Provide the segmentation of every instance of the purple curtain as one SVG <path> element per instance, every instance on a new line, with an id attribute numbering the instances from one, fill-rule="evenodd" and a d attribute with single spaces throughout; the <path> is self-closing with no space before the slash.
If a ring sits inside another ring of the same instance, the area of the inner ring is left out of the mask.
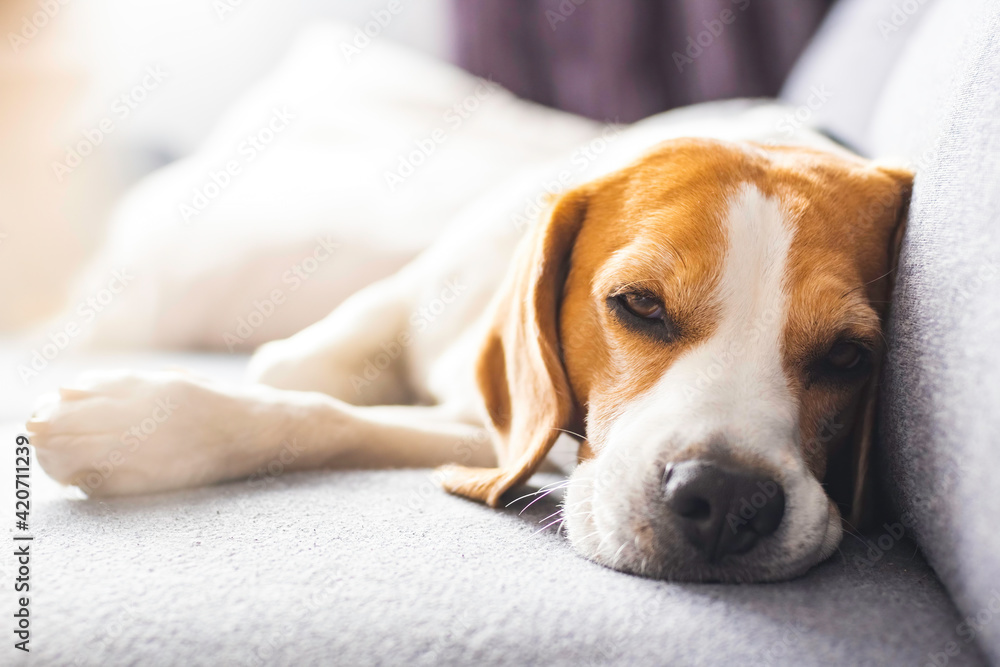
<path id="1" fill-rule="evenodd" d="M 774 96 L 833 0 L 517 0 L 455 0 L 458 63 L 475 74 L 493 79 L 522 97 L 601 120 L 629 122 L 669 108 L 702 101 L 741 96 Z"/>

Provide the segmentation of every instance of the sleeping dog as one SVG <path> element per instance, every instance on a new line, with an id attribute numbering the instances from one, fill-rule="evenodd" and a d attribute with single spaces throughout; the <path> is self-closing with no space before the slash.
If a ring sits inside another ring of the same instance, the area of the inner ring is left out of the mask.
<path id="1" fill-rule="evenodd" d="M 267 343 L 251 359 L 247 385 L 229 386 L 179 372 L 90 374 L 42 400 L 27 425 L 41 465 L 53 478 L 96 495 L 140 494 L 244 478 L 279 456 L 287 471 L 327 467 L 439 467 L 436 477 L 448 492 L 494 506 L 543 466 L 557 438 L 575 437 L 578 463 L 567 482 L 561 518 L 573 548 L 589 559 L 622 571 L 675 580 L 762 581 L 795 577 L 832 554 L 843 535 L 842 521 L 861 517 L 886 308 L 912 180 L 907 169 L 870 162 L 803 127 L 773 141 L 787 111 L 767 105 L 716 118 L 708 109 L 659 116 L 623 131 L 620 149 L 551 199 L 547 211 L 524 230 L 510 217 L 540 186 L 505 188 L 463 215 L 439 241 L 399 272 L 356 293 L 326 318 L 286 340 Z M 140 439 L 129 434 L 158 405 L 170 415 Z M 102 461 L 113 461 L 114 472 L 98 484 L 88 482 Z M 690 120 L 708 118 L 696 135 Z"/>

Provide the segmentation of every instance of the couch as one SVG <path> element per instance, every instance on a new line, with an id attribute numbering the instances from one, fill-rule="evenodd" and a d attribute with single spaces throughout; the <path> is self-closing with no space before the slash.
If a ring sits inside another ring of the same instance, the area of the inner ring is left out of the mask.
<path id="1" fill-rule="evenodd" d="M 90 501 L 33 471 L 32 653 L 27 657 L 5 646 L 3 664 L 64 665 L 347 665 L 538 664 L 571 665 L 981 665 L 1000 662 L 1000 496 L 992 477 L 1000 457 L 1000 142 L 1000 5 L 993 0 L 840 0 L 786 82 L 782 97 L 808 122 L 818 121 L 864 153 L 905 158 L 918 169 L 887 334 L 889 352 L 883 385 L 876 467 L 883 501 L 893 512 L 865 534 L 847 534 L 837 554 L 796 581 L 762 585 L 680 584 L 642 579 L 608 570 L 575 555 L 563 535 L 545 527 L 558 499 L 550 496 L 530 506 L 515 494 L 500 512 L 439 492 L 425 470 L 288 473 L 272 468 L 251 481 L 136 499 Z M 246 361 L 242 356 L 144 356 L 112 360 L 139 367 L 173 362 L 236 379 Z M 1 412 L 3 442 L 12 442 L 28 399 L 17 395 Z M 76 370 L 69 366 L 44 380 L 53 385 Z M 12 577 L 13 560 L 0 561 L 5 581 Z M 530 483 L 533 489 L 553 480 L 541 474 Z M 9 591 L 0 604 L 14 605 Z"/>

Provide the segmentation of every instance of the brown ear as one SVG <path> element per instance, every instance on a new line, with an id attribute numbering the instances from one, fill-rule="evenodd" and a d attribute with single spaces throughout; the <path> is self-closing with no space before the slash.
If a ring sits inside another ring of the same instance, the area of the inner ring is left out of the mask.
<path id="1" fill-rule="evenodd" d="M 877 430 L 879 390 L 883 364 L 887 363 L 889 350 L 885 350 L 881 358 L 876 360 L 875 369 L 863 391 L 862 402 L 851 436 L 853 441 L 852 456 L 853 487 L 848 520 L 855 528 L 867 523 L 873 518 L 875 497 L 870 461 Z M 893 179 L 892 202 L 884 213 L 889 224 L 893 225 L 888 251 L 889 260 L 885 301 L 890 302 L 894 290 L 900 252 L 906 228 L 906 224 L 913 183 L 914 173 L 907 168 L 877 164 L 876 169 Z M 883 326 L 888 319 L 890 303 L 882 311 Z"/>
<path id="2" fill-rule="evenodd" d="M 442 484 L 447 491 L 496 506 L 505 491 L 529 479 L 545 458 L 563 428 L 568 426 L 574 412 L 575 403 L 563 365 L 558 328 L 558 313 L 571 252 L 586 214 L 588 197 L 582 188 L 563 195 L 554 206 L 549 217 L 539 222 L 522 243 L 496 303 L 495 317 L 480 354 L 477 366 L 477 379 L 494 435 L 498 459 L 498 468 L 445 467 Z"/>

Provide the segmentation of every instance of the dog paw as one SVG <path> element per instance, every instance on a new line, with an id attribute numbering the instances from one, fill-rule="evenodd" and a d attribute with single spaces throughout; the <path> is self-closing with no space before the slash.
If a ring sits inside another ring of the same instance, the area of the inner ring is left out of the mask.
<path id="1" fill-rule="evenodd" d="M 180 372 L 137 373 L 125 372 L 87 373 L 70 386 L 40 398 L 27 427 L 41 467 L 59 482 L 76 486 L 92 497 L 152 492 L 211 483 L 240 475 L 242 471 L 234 468 L 234 449 L 252 434 L 257 416 L 252 399 Z"/>

